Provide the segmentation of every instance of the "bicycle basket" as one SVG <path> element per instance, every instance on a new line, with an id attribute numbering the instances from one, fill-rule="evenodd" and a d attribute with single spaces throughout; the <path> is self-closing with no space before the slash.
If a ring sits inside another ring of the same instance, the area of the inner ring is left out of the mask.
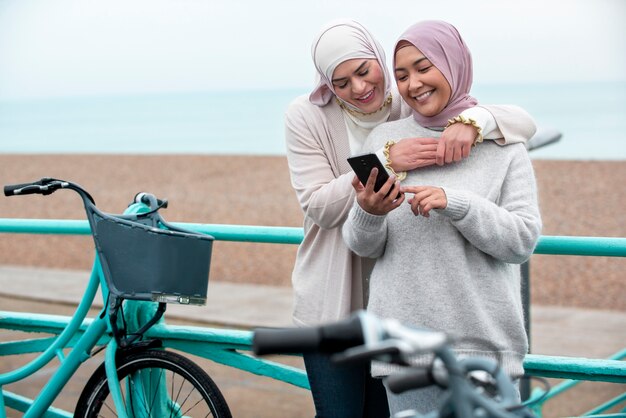
<path id="1" fill-rule="evenodd" d="M 188 231 L 156 228 L 139 222 L 109 216 L 92 207 L 90 219 L 95 243 L 105 277 L 111 294 L 126 299 L 202 305 L 206 303 L 206 299 L 213 237 Z"/>

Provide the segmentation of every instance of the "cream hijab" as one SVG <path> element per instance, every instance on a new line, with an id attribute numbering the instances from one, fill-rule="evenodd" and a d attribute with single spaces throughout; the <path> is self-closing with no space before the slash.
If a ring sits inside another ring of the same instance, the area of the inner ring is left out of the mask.
<path id="1" fill-rule="evenodd" d="M 318 106 L 324 106 L 329 103 L 332 98 L 336 96 L 332 82 L 332 77 L 336 67 L 346 60 L 362 58 L 377 60 L 382 69 L 385 83 L 385 97 L 389 96 L 391 88 L 391 81 L 385 61 L 385 54 L 380 44 L 376 41 L 368 30 L 356 21 L 345 19 L 340 19 L 332 22 L 322 29 L 313 42 L 311 51 L 314 64 L 317 71 L 317 84 L 309 97 L 310 102 Z M 347 108 L 357 111 L 360 110 L 349 103 L 342 101 Z"/>

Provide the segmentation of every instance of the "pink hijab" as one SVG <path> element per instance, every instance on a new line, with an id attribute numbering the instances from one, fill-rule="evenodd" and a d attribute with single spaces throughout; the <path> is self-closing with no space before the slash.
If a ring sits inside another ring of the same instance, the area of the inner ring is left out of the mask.
<path id="1" fill-rule="evenodd" d="M 385 55 L 382 47 L 365 27 L 355 21 L 347 19 L 341 19 L 332 22 L 322 29 L 313 42 L 311 51 L 314 64 L 317 71 L 317 84 L 309 97 L 310 102 L 319 106 L 324 106 L 336 95 L 332 82 L 332 77 L 336 67 L 345 61 L 358 58 L 375 59 L 379 62 L 384 75 L 385 83 L 385 98 L 390 93 L 391 85 L 391 79 L 385 61 Z M 359 110 L 348 103 L 344 102 L 346 106 L 355 110 Z"/>
<path id="2" fill-rule="evenodd" d="M 451 87 L 451 94 L 450 101 L 440 114 L 431 117 L 427 117 L 413 111 L 413 118 L 423 127 L 444 127 L 449 119 L 459 115 L 464 110 L 477 105 L 478 101 L 469 94 L 472 82 L 473 72 L 471 54 L 456 28 L 450 24 L 442 21 L 423 21 L 410 26 L 399 38 L 394 49 L 394 69 L 395 67 L 395 54 L 401 41 L 407 41 L 419 49 L 444 76 Z"/>

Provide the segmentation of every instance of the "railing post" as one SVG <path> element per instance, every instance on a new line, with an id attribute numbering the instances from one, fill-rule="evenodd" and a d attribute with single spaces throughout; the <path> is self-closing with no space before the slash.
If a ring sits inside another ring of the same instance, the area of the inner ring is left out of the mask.
<path id="1" fill-rule="evenodd" d="M 524 325 L 528 340 L 529 354 L 531 351 L 531 334 L 530 305 L 530 259 L 521 265 L 521 294 L 524 317 Z M 523 379 L 520 383 L 520 392 L 522 401 L 527 400 L 531 395 L 530 379 Z"/>

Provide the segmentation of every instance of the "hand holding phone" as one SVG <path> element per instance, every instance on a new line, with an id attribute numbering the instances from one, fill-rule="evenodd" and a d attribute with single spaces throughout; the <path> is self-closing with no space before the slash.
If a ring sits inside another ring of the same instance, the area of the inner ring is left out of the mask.
<path id="1" fill-rule="evenodd" d="M 349 158 L 348 161 L 357 175 L 352 184 L 356 191 L 356 199 L 360 207 L 367 212 L 374 215 L 385 215 L 400 206 L 404 199 L 404 194 L 400 193 L 396 184 L 388 185 L 389 189 L 385 196 L 381 196 L 380 190 L 389 180 L 389 175 L 380 161 L 375 154 L 367 154 Z M 398 192 L 396 196 L 392 198 L 390 194 L 395 188 Z M 367 188 L 368 180 L 370 185 L 374 181 L 374 190 Z M 374 179 L 373 168 L 377 169 L 376 179 Z M 358 188 L 359 182 L 365 187 Z"/>
<path id="2" fill-rule="evenodd" d="M 377 156 L 371 153 L 356 156 L 348 158 L 347 160 L 362 184 L 365 186 L 373 168 L 377 168 L 378 172 L 373 191 L 378 192 L 382 186 L 388 179 L 389 175 Z"/>
<path id="3" fill-rule="evenodd" d="M 386 183 L 389 178 L 388 172 L 375 154 L 369 153 L 348 158 L 347 160 L 363 186 L 366 185 L 372 169 L 377 168 L 378 172 L 374 186 L 374 191 L 378 192 L 382 186 Z M 400 197 L 400 193 L 397 194 L 396 199 Z"/>

